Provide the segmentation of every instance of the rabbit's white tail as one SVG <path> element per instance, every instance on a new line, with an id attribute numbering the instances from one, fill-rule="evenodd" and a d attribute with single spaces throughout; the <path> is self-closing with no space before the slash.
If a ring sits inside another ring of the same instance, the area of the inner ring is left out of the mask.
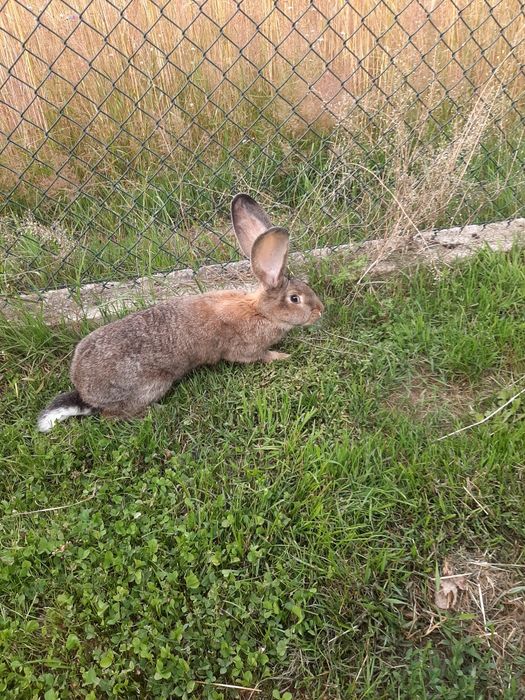
<path id="1" fill-rule="evenodd" d="M 75 416 L 89 415 L 93 413 L 95 409 L 83 402 L 77 391 L 71 391 L 57 395 L 51 402 L 39 415 L 37 423 L 38 430 L 45 433 L 50 431 L 56 422 L 62 421 L 70 417 Z"/>

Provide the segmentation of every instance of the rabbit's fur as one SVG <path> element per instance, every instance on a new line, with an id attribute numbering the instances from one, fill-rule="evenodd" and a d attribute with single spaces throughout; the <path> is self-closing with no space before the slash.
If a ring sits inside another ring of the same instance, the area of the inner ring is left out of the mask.
<path id="1" fill-rule="evenodd" d="M 314 292 L 302 281 L 285 277 L 289 237 L 286 230 L 272 226 L 267 216 L 258 204 L 248 195 L 240 194 L 232 200 L 232 219 L 234 230 L 242 250 L 251 261 L 251 267 L 260 284 L 255 292 L 226 290 L 174 298 L 100 327 L 79 342 L 74 352 L 70 375 L 76 391 L 57 396 L 39 416 L 38 427 L 43 432 L 50 430 L 55 422 L 71 416 L 99 412 L 106 416 L 126 418 L 142 415 L 150 404 L 160 399 L 173 383 L 198 366 L 215 364 L 222 360 L 245 363 L 283 359 L 288 355 L 269 350 L 294 326 L 309 325 L 317 321 L 323 311 L 323 305 Z"/>

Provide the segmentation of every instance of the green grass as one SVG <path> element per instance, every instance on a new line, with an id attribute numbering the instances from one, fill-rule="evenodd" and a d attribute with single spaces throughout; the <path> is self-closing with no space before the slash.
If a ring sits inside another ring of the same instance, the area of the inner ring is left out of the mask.
<path id="1" fill-rule="evenodd" d="M 247 698 L 251 693 L 224 690 L 219 683 L 261 688 L 257 697 L 308 700 L 406 698 L 452 700 L 523 697 L 525 654 L 517 633 L 502 654 L 472 627 L 475 611 L 439 612 L 433 605 L 432 579 L 446 556 L 463 549 L 497 562 L 515 565 L 514 586 L 523 583 L 525 541 L 524 412 L 519 402 L 480 426 L 438 443 L 437 438 L 502 404 L 501 387 L 507 392 L 522 389 L 525 370 L 525 254 L 515 251 L 503 257 L 486 253 L 437 277 L 426 271 L 356 287 L 354 274 L 312 273 L 311 280 L 328 306 L 322 326 L 294 333 L 283 345 L 292 355 L 289 362 L 265 366 L 221 366 L 196 372 L 177 386 L 143 421 L 112 423 L 93 418 L 62 424 L 46 437 L 35 432 L 35 415 L 51 396 L 68 386 L 67 367 L 74 344 L 86 329 L 49 329 L 35 320 L 19 325 L 1 322 L 0 486 L 0 696 L 7 698 L 145 697 Z M 409 388 L 424 384 L 427 391 L 416 401 Z M 52 511 L 16 515 L 49 507 Z"/>
<path id="2" fill-rule="evenodd" d="M 243 141 L 189 153 L 175 163 L 128 163 L 122 173 L 104 161 L 104 171 L 80 174 L 85 185 L 73 193 L 54 193 L 52 202 L 33 189 L 9 197 L 0 224 L 0 251 L 9 251 L 0 257 L 0 294 L 10 295 L 25 291 L 104 280 L 124 279 L 169 270 L 237 259 L 237 249 L 229 229 L 229 206 L 232 193 L 242 190 L 260 194 L 263 205 L 268 206 L 276 223 L 291 226 L 294 247 L 299 250 L 389 235 L 392 224 L 393 196 L 407 177 L 421 178 L 418 167 L 431 168 L 434 158 L 454 136 L 451 126 L 433 134 L 430 124 L 410 131 L 416 153 L 421 148 L 421 156 L 402 177 L 396 169 L 403 137 L 391 127 L 372 135 L 363 132 L 322 135 L 309 134 L 296 138 L 256 131 Z M 432 211 L 417 222 L 421 229 L 500 220 L 522 215 L 525 209 L 525 183 L 523 179 L 525 148 L 521 131 L 510 130 L 487 134 L 469 158 L 468 170 L 442 213 Z M 423 209 L 429 194 L 424 189 L 420 195 Z"/>

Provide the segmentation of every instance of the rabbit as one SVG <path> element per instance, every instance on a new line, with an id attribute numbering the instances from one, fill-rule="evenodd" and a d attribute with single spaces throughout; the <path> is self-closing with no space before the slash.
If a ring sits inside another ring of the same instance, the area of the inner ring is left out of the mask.
<path id="1" fill-rule="evenodd" d="M 39 415 L 37 424 L 40 432 L 49 432 L 55 423 L 69 417 L 99 413 L 106 417 L 129 419 L 143 416 L 149 405 L 160 400 L 174 383 L 199 366 L 213 365 L 221 361 L 245 363 L 270 362 L 288 358 L 287 354 L 269 349 L 295 327 L 312 325 L 321 317 L 324 307 L 317 295 L 305 282 L 285 277 L 289 242 L 289 231 L 272 225 L 266 213 L 249 195 L 241 193 L 234 197 L 231 204 L 232 225 L 242 252 L 250 259 L 252 272 L 260 283 L 256 291 L 224 290 L 173 298 L 99 327 L 80 341 L 75 349 L 69 376 L 76 390 L 58 395 Z"/>

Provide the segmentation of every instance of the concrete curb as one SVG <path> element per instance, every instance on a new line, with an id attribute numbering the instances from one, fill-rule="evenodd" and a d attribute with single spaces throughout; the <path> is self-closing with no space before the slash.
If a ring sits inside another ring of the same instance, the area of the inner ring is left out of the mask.
<path id="1" fill-rule="evenodd" d="M 102 319 L 123 309 L 134 308 L 140 298 L 152 303 L 175 295 L 190 294 L 227 287 L 240 288 L 252 288 L 254 284 L 248 261 L 205 266 L 196 271 L 186 269 L 125 281 L 87 284 L 78 289 L 61 288 L 37 294 L 24 294 L 14 299 L 0 301 L 0 312 L 13 321 L 23 313 L 41 314 L 46 322 L 51 325 L 64 321 L 75 322 L 84 319 Z M 374 275 L 385 274 L 417 264 L 448 264 L 471 255 L 485 247 L 495 251 L 508 251 L 515 245 L 525 246 L 525 219 L 521 218 L 483 225 L 473 225 L 420 233 L 402 247 L 387 255 L 385 240 L 376 240 L 315 249 L 290 255 L 289 264 L 295 272 L 316 261 L 329 259 L 336 268 L 350 261 L 363 260 L 363 269 L 372 262 L 379 259 L 373 270 Z"/>

